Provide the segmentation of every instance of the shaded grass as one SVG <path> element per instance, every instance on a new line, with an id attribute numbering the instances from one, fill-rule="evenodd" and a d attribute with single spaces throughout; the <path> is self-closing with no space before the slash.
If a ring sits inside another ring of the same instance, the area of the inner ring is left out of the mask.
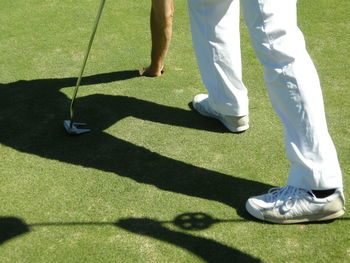
<path id="1" fill-rule="evenodd" d="M 349 257 L 349 217 L 327 224 L 318 224 L 283 226 L 264 224 L 253 221 L 244 210 L 244 202 L 250 195 L 262 192 L 271 186 L 284 185 L 289 164 L 285 161 L 281 124 L 271 109 L 263 84 L 262 70 L 249 45 L 243 45 L 244 77 L 250 92 L 252 129 L 239 135 L 227 134 L 215 120 L 204 118 L 192 112 L 188 105 L 194 95 L 204 91 L 193 54 L 185 2 L 176 2 L 174 38 L 167 63 L 166 74 L 158 79 L 137 78 L 134 70 L 147 65 L 150 46 L 148 25 L 149 1 L 129 1 L 107 2 L 106 7 L 87 67 L 84 81 L 76 106 L 79 120 L 88 122 L 93 131 L 85 136 L 74 138 L 66 136 L 61 123 L 67 117 L 69 101 L 98 5 L 98 1 L 86 1 L 83 6 L 72 1 L 15 1 L 3 2 L 0 19 L 3 29 L 0 39 L 1 58 L 0 111 L 0 175 L 1 179 L 0 234 L 0 262 L 235 262 L 251 261 L 280 262 L 346 262 Z M 311 54 L 318 68 L 323 85 L 329 128 L 337 147 L 344 175 L 350 173 L 349 96 L 347 70 L 349 59 L 347 45 L 349 38 L 345 9 L 350 4 L 334 1 L 332 10 L 326 0 L 316 2 L 299 1 L 300 16 L 299 23 L 305 34 Z M 187 230 L 176 225 L 174 219 L 185 213 L 195 214 L 201 212 L 215 220 L 199 231 Z M 243 27 L 242 43 L 249 42 Z M 348 177 L 344 176 L 346 186 L 350 183 Z"/>

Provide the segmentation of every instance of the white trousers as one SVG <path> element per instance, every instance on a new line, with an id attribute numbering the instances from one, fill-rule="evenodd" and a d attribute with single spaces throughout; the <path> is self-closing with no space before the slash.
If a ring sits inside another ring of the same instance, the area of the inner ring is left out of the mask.
<path id="1" fill-rule="evenodd" d="M 337 155 L 334 145 L 328 132 L 323 103 L 323 99 L 318 76 L 314 66 L 306 50 L 303 36 L 297 25 L 297 15 L 296 0 L 241 0 L 243 8 L 245 21 L 249 31 L 253 48 L 264 67 L 264 74 L 266 86 L 269 94 L 272 106 L 279 116 L 284 126 L 286 149 L 286 153 L 291 165 L 290 172 L 287 184 L 300 188 L 316 190 L 322 190 L 342 187 L 342 177 Z M 248 115 L 248 101 L 247 90 L 242 81 L 239 20 L 240 6 L 239 0 L 188 0 L 193 43 L 203 82 L 208 92 L 210 105 L 219 113 L 236 116 Z"/>

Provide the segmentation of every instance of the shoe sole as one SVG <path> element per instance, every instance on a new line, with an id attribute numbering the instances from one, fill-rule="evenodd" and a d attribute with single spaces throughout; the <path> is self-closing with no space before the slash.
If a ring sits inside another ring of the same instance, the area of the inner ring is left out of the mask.
<path id="1" fill-rule="evenodd" d="M 279 220 L 269 219 L 264 218 L 263 214 L 258 210 L 257 210 L 251 206 L 249 202 L 247 202 L 246 205 L 246 209 L 250 215 L 260 220 L 272 223 L 281 224 L 292 224 L 310 222 L 330 221 L 342 216 L 345 212 L 345 210 L 344 209 L 332 214 L 326 216 L 322 215 L 309 215 L 302 218 L 294 219 Z"/>
<path id="2" fill-rule="evenodd" d="M 246 131 L 248 128 L 249 130 L 249 126 L 248 124 L 246 125 L 241 126 L 237 127 L 234 127 L 234 128 L 230 125 L 223 119 L 219 116 L 218 117 L 214 117 L 218 120 L 229 130 L 234 133 L 238 133 Z"/>
<path id="3" fill-rule="evenodd" d="M 228 130 L 234 133 L 240 133 L 246 131 L 248 128 L 249 130 L 249 124 L 237 127 L 232 127 L 232 125 L 230 124 L 224 119 L 219 115 L 215 115 L 207 113 L 205 113 L 200 110 L 200 106 L 198 107 L 195 106 L 200 103 L 194 103 L 196 102 L 192 101 L 192 105 L 195 110 L 201 115 L 206 117 L 213 118 L 220 121 Z"/>

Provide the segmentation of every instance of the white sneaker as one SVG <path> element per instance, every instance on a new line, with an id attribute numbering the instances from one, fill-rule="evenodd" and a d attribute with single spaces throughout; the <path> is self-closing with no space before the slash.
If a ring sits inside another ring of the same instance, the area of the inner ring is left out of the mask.
<path id="1" fill-rule="evenodd" d="M 208 101 L 208 95 L 204 94 L 199 94 L 194 97 L 192 104 L 195 110 L 200 114 L 204 116 L 213 118 L 217 119 L 224 124 L 226 128 L 227 128 L 232 132 L 242 132 L 248 129 L 249 127 L 249 120 L 248 116 L 228 116 L 218 113 L 211 108 Z"/>
<path id="2" fill-rule="evenodd" d="M 249 198 L 246 204 L 247 211 L 253 216 L 261 220 L 276 223 L 285 224 L 315 221 L 331 220 L 341 216 L 345 213 L 345 200 L 341 189 L 336 189 L 333 194 L 325 198 L 317 198 L 310 192 L 306 190 L 290 186 L 286 186 L 281 188 L 273 188 L 269 190 L 267 194 L 262 195 Z"/>

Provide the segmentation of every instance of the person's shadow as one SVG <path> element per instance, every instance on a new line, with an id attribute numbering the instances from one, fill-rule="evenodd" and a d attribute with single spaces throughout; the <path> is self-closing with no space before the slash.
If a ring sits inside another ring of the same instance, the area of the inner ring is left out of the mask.
<path id="1" fill-rule="evenodd" d="M 75 86 L 75 77 L 65 79 L 46 79 L 14 82 L 0 85 L 0 143 L 6 145 L 19 151 L 33 154 L 46 158 L 97 169 L 114 173 L 120 176 L 128 177 L 138 182 L 153 185 L 163 190 L 218 201 L 236 208 L 239 215 L 243 217 L 247 217 L 244 206 L 247 197 L 264 191 L 271 186 L 265 184 L 212 171 L 166 157 L 103 132 L 107 128 L 123 118 L 131 116 L 150 121 L 196 129 L 204 129 L 216 132 L 223 132 L 218 123 L 200 117 L 195 112 L 161 105 L 131 97 L 104 95 L 99 94 L 78 98 L 76 104 L 79 110 L 79 118 L 93 125 L 91 133 L 76 137 L 67 136 L 61 122 L 67 118 L 70 99 L 58 90 L 64 87 Z M 130 79 L 138 76 L 138 71 L 124 71 L 96 75 L 83 78 L 82 85 L 101 83 Z"/>

